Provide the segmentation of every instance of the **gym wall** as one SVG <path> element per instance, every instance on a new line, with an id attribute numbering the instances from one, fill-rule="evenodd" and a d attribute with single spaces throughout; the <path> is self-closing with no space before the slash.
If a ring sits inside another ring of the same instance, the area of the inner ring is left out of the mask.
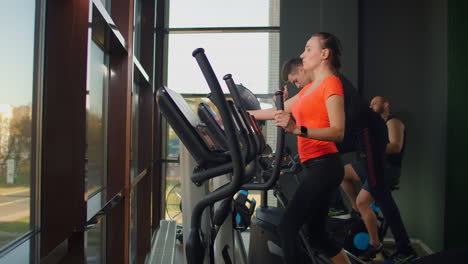
<path id="1" fill-rule="evenodd" d="M 298 57 L 304 50 L 305 45 L 307 41 L 314 32 L 325 31 L 333 33 L 339 38 L 342 43 L 343 48 L 342 65 L 342 71 L 347 78 L 356 86 L 358 82 L 358 40 L 357 36 L 358 30 L 358 0 L 299 0 L 297 1 L 281 1 L 280 22 L 280 63 L 281 65 L 290 58 Z M 293 154 L 297 153 L 297 141 L 295 136 L 286 134 L 285 142 Z M 291 97 L 299 91 L 290 86 L 288 90 Z"/>
<path id="2" fill-rule="evenodd" d="M 342 65 L 342 71 L 353 84 L 357 85 L 358 77 L 358 40 L 357 36 L 358 30 L 358 0 L 302 0 L 298 1 L 281 1 L 280 28 L 280 64 L 291 58 L 298 57 L 304 50 L 305 44 L 310 37 L 312 33 L 322 31 L 330 32 L 334 34 L 341 40 L 343 48 Z"/>
<path id="3" fill-rule="evenodd" d="M 446 1 L 434 0 L 422 0 L 406 1 L 402 0 L 386 1 L 365 0 L 361 2 L 362 62 L 362 93 L 364 98 L 369 100 L 376 95 L 388 96 L 392 102 L 392 112 L 405 123 L 407 132 L 407 145 L 399 191 L 393 192 L 410 236 L 421 240 L 434 250 L 443 249 L 444 227 L 446 159 L 447 95 L 447 13 Z"/>
<path id="4" fill-rule="evenodd" d="M 468 178 L 466 174 L 466 152 L 468 148 L 468 118 L 466 105 L 468 98 L 467 80 L 468 72 L 468 36 L 465 31 L 468 27 L 468 2 L 465 0 L 448 0 L 448 99 L 447 154 L 447 184 L 446 188 L 447 196 L 446 202 L 445 235 L 445 244 L 446 248 L 464 247 L 468 246 L 468 230 L 466 227 L 466 219 L 468 219 L 468 213 L 467 209 L 468 197 L 466 194 L 468 186 Z"/>

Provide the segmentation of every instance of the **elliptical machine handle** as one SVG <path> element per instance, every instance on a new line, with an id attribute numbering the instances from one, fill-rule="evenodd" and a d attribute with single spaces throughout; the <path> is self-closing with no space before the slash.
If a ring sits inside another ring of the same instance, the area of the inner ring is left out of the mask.
<path id="1" fill-rule="evenodd" d="M 238 110 L 239 114 L 247 126 L 247 131 L 249 135 L 248 139 L 249 141 L 249 146 L 253 151 L 248 157 L 248 162 L 254 160 L 256 155 L 260 152 L 261 148 L 260 139 L 258 139 L 253 127 L 252 120 L 246 110 L 243 104 L 242 105 L 242 100 L 236 85 L 233 79 L 231 74 L 226 74 L 223 78 L 230 92 L 233 99 L 234 104 Z"/>
<path id="2" fill-rule="evenodd" d="M 226 74 L 223 78 L 224 82 L 225 81 L 228 88 L 230 92 L 234 102 L 236 106 L 237 107 L 245 111 L 245 109 L 241 102 L 240 94 L 239 93 L 232 77 L 232 74 Z"/>
<path id="3" fill-rule="evenodd" d="M 276 102 L 276 108 L 279 110 L 284 110 L 284 101 L 283 97 L 284 93 L 284 88 L 281 88 L 279 91 L 275 92 Z"/>
<path id="4" fill-rule="evenodd" d="M 195 205 L 192 211 L 190 231 L 186 243 L 186 251 L 187 263 L 192 264 L 202 263 L 205 251 L 203 247 L 201 235 L 201 219 L 204 209 L 211 204 L 228 197 L 232 197 L 239 189 L 245 174 L 245 164 L 241 154 L 241 151 L 232 116 L 230 112 L 223 92 L 211 66 L 202 48 L 198 48 L 191 53 L 196 60 L 212 92 L 213 99 L 220 113 L 226 133 L 226 137 L 233 167 L 233 176 L 231 182 L 224 186 L 212 192 L 207 195 Z"/>
<path id="5" fill-rule="evenodd" d="M 252 190 L 266 190 L 270 189 L 276 182 L 278 180 L 281 168 L 281 161 L 283 156 L 282 154 L 284 146 L 285 140 L 285 132 L 283 128 L 279 127 L 277 129 L 277 143 L 275 151 L 276 155 L 275 156 L 275 166 L 272 174 L 268 181 L 264 183 L 250 183 L 242 185 L 241 189 Z M 284 110 L 283 91 L 279 91 L 275 92 L 276 101 L 277 109 L 280 110 Z"/>

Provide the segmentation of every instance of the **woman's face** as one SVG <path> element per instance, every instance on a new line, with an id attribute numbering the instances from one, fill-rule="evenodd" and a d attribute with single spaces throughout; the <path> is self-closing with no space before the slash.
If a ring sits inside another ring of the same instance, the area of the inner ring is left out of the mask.
<path id="1" fill-rule="evenodd" d="M 324 53 L 323 54 L 324 49 L 322 48 L 321 41 L 320 37 L 316 36 L 314 36 L 307 41 L 304 51 L 300 56 L 301 60 L 302 58 L 303 66 L 304 70 L 309 71 L 313 70 L 318 67 L 323 59 Z"/>

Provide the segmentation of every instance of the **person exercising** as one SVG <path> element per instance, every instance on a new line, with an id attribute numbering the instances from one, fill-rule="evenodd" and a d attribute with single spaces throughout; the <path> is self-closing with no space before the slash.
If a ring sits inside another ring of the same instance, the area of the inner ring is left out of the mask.
<path id="1" fill-rule="evenodd" d="M 362 121 L 359 121 L 362 110 L 366 107 L 363 105 L 357 90 L 354 86 L 343 74 L 339 73 L 338 76 L 343 85 L 345 117 L 345 134 L 342 142 L 336 143 L 338 150 L 342 157 L 343 164 L 345 165 L 345 178 L 347 178 L 346 173 L 349 169 L 352 158 L 353 155 L 348 155 L 358 151 L 357 142 L 357 137 L 362 126 Z M 313 82 L 313 73 L 309 73 L 304 70 L 301 58 L 292 58 L 283 65 L 282 72 L 282 77 L 284 81 L 287 81 L 295 85 L 299 90 L 309 83 Z M 337 188 L 331 202 L 328 214 L 330 216 L 339 218 L 347 215 L 347 210 L 345 205 L 344 205 L 340 190 Z M 287 98 L 288 94 L 287 85 L 284 88 L 284 98 Z M 292 140 L 287 140 L 291 146 L 297 143 Z"/>
<path id="2" fill-rule="evenodd" d="M 341 51 L 340 41 L 334 35 L 324 32 L 314 33 L 307 43 L 301 57 L 304 71 L 314 75 L 309 78 L 314 81 L 303 87 L 300 92 L 286 101 L 284 110 L 269 109 L 265 110 L 249 111 L 255 118 L 261 120 L 274 119 L 277 126 L 282 127 L 285 131 L 298 137 L 298 152 L 304 168 L 300 184 L 286 208 L 279 227 L 279 233 L 282 244 L 285 263 L 299 263 L 297 237 L 303 225 L 308 221 L 311 246 L 319 250 L 331 259 L 333 263 L 351 263 L 342 249 L 329 236 L 325 227 L 330 200 L 343 179 L 344 171 L 335 143 L 340 141 L 344 138 L 345 123 L 343 89 L 340 79 L 336 76 L 341 65 L 340 59 Z"/>
<path id="3" fill-rule="evenodd" d="M 412 263 L 417 257 L 412 247 L 398 208 L 391 193 L 391 187 L 398 181 L 401 170 L 401 163 L 404 150 L 405 140 L 405 129 L 404 125 L 401 121 L 390 116 L 390 104 L 389 100 L 382 96 L 378 96 L 371 100 L 370 108 L 374 111 L 370 111 L 378 117 L 371 118 L 368 124 L 369 132 L 367 135 L 363 135 L 363 148 L 369 156 L 369 149 L 372 153 L 374 165 L 370 166 L 369 159 L 353 162 L 351 167 L 346 168 L 345 178 L 342 184 L 343 188 L 349 196 L 354 208 L 358 210 L 362 217 L 370 236 L 370 245 L 366 253 L 369 256 L 374 255 L 382 249 L 382 244 L 378 236 L 377 229 L 377 218 L 370 206 L 375 199 L 379 205 L 396 241 L 396 252 L 384 264 L 402 263 Z M 356 198 L 353 181 L 361 181 L 363 184 L 362 188 Z"/>
<path id="4" fill-rule="evenodd" d="M 382 250 L 382 244 L 379 239 L 377 228 L 377 219 L 370 206 L 373 200 L 370 194 L 367 178 L 369 174 L 369 166 L 376 167 L 371 169 L 375 175 L 381 166 L 371 163 L 378 162 L 379 158 L 375 157 L 369 162 L 366 160 L 354 163 L 354 167 L 360 168 L 358 174 L 351 164 L 352 160 L 345 158 L 343 160 L 345 167 L 345 178 L 342 184 L 343 188 L 347 194 L 351 193 L 351 202 L 352 206 L 355 210 L 360 212 L 368 230 L 370 237 L 370 245 L 364 253 L 363 256 L 372 257 Z M 371 130 L 373 135 L 369 135 L 374 142 L 378 138 L 383 138 L 387 139 L 387 131 L 382 131 L 385 129 L 381 120 L 367 110 L 363 104 L 357 91 L 353 86 L 350 81 L 340 74 L 339 76 L 343 84 L 345 103 L 345 109 L 346 123 L 344 140 L 337 144 L 338 151 L 344 154 L 360 150 L 366 152 L 366 146 L 357 147 L 357 141 L 363 141 L 362 137 L 364 136 L 361 130 L 365 128 L 369 132 Z M 299 90 L 307 84 L 313 81 L 313 74 L 308 73 L 304 70 L 301 58 L 296 58 L 288 60 L 283 67 L 282 75 L 283 79 L 293 83 Z M 387 220 L 398 223 L 394 229 L 401 234 L 394 237 L 399 237 L 397 244 L 397 253 L 389 260 L 396 259 L 406 261 L 410 261 L 416 257 L 413 250 L 409 244 L 404 226 L 398 224 L 399 221 L 395 221 L 393 216 L 387 217 Z M 390 155 L 390 161 L 387 155 L 387 165 L 385 165 L 385 171 L 377 174 L 384 174 L 385 181 L 389 187 L 396 181 L 401 170 L 401 159 L 400 155 Z M 336 190 L 329 213 L 330 216 L 339 216 L 343 211 L 344 206 L 342 200 L 339 190 Z M 375 186 L 374 191 L 380 193 L 377 195 L 379 199 L 383 199 L 386 212 L 395 212 L 393 197 L 389 198 L 388 194 Z M 376 97 L 370 104 L 375 106 L 375 111 L 383 116 L 381 117 L 385 119 L 389 116 L 382 107 L 386 106 L 385 102 L 380 101 L 386 98 Z M 364 191 L 357 194 L 353 181 L 362 181 Z M 374 151 L 374 155 L 378 155 L 383 150 Z M 389 132 L 389 137 L 394 139 L 393 133 Z M 374 144 L 371 148 L 376 148 L 380 144 Z M 390 149 L 396 144 L 389 143 Z M 401 136 L 396 138 L 401 141 Z M 390 167 L 389 164 L 396 164 Z M 399 210 L 396 216 L 399 217 Z"/>
<path id="5" fill-rule="evenodd" d="M 390 114 L 391 105 L 390 101 L 387 97 L 377 96 L 371 100 L 370 107 L 373 111 L 380 115 L 386 124 L 388 135 L 388 142 L 385 147 L 385 169 L 384 167 L 385 183 L 388 190 L 394 185 L 398 184 L 401 173 L 401 168 L 403 156 L 405 151 L 406 139 L 406 129 L 404 123 L 399 119 Z M 411 246 L 407 232 L 401 217 L 400 212 L 396 204 L 392 211 L 394 214 L 389 216 L 384 214 L 385 217 L 396 241 L 397 251 L 390 259 L 384 262 L 385 264 L 404 263 L 410 263 L 416 260 L 417 258 L 416 254 Z"/>

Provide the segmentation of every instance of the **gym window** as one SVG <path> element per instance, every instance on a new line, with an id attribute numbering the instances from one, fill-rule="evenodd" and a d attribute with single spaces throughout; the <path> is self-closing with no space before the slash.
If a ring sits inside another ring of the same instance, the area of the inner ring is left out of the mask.
<path id="1" fill-rule="evenodd" d="M 168 25 L 162 29 L 157 30 L 156 34 L 165 34 L 165 58 L 167 65 L 164 71 L 163 83 L 169 88 L 182 94 L 194 108 L 202 101 L 207 101 L 206 96 L 210 91 L 194 59 L 191 55 L 193 50 L 200 47 L 204 48 L 222 87 L 228 93 L 223 80 L 223 76 L 228 73 L 232 74 L 235 82 L 242 84 L 259 96 L 261 101 L 265 103 L 264 107 L 271 107 L 271 94 L 279 88 L 280 82 L 279 46 L 280 0 L 272 0 L 252 1 L 246 0 L 234 1 L 205 0 L 201 1 L 177 0 L 169 0 Z M 180 143 L 171 128 L 167 126 L 163 131 L 165 146 L 163 163 L 165 188 L 163 203 L 166 219 L 173 219 L 182 222 L 179 201 L 181 196 L 178 151 Z M 270 134 L 274 135 L 274 129 L 267 128 Z"/>

